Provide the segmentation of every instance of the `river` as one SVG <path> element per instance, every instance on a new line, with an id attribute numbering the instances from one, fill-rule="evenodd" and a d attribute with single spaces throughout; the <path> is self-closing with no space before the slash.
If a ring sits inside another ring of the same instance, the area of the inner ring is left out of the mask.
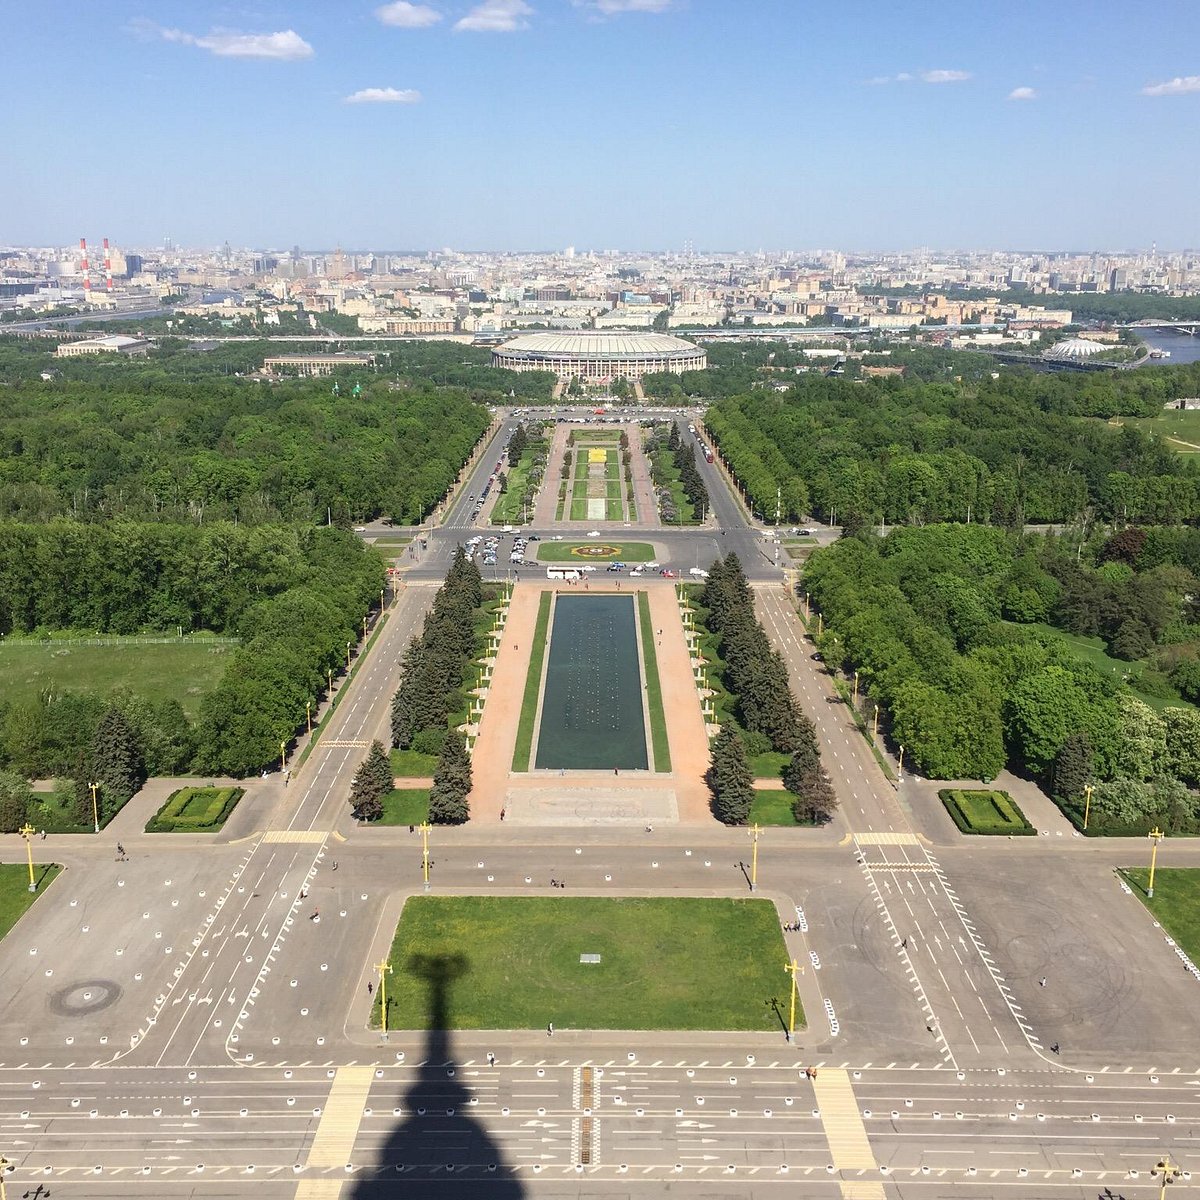
<path id="1" fill-rule="evenodd" d="M 1170 357 L 1153 361 L 1152 365 L 1173 365 L 1200 361 L 1200 336 L 1192 337 L 1185 334 L 1154 330 L 1136 330 L 1137 335 L 1153 349 L 1159 349 L 1170 353 Z"/>

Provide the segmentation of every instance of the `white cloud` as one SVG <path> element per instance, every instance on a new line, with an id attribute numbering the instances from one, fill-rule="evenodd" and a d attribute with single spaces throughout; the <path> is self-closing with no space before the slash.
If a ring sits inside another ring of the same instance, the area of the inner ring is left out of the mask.
<path id="1" fill-rule="evenodd" d="M 222 57 L 294 60 L 310 58 L 314 53 L 313 47 L 292 30 L 262 34 L 245 34 L 218 28 L 206 35 L 196 35 L 183 30 L 153 27 L 154 31 L 164 40 L 200 48 Z"/>
<path id="2" fill-rule="evenodd" d="M 345 97 L 343 102 L 349 104 L 374 103 L 388 103 L 411 104 L 418 103 L 422 98 L 421 93 L 414 89 L 398 89 L 390 87 L 383 88 L 374 87 L 362 89 Z"/>
<path id="3" fill-rule="evenodd" d="M 393 0 L 393 2 L 385 4 L 375 10 L 375 17 L 384 24 L 395 27 L 413 29 L 429 27 L 442 20 L 442 14 L 435 9 L 425 4 L 412 3 L 407 0 Z"/>
<path id="4" fill-rule="evenodd" d="M 526 28 L 528 24 L 523 18 L 533 15 L 534 10 L 523 0 L 484 0 L 453 26 L 456 31 L 486 32 L 511 32 Z"/>
<path id="5" fill-rule="evenodd" d="M 572 0 L 577 7 L 589 8 L 606 17 L 628 12 L 657 13 L 666 12 L 671 6 L 674 0 Z"/>
<path id="6" fill-rule="evenodd" d="M 1142 89 L 1142 94 L 1149 96 L 1181 95 L 1200 92 L 1200 76 L 1189 76 L 1185 77 L 1177 77 L 1165 82 L 1147 86 Z"/>
<path id="7" fill-rule="evenodd" d="M 971 79 L 971 73 L 960 70 L 935 69 L 921 72 L 920 78 L 927 83 L 935 84 L 965 81 Z"/>
<path id="8" fill-rule="evenodd" d="M 1007 97 L 1008 100 L 1017 101 L 1027 101 L 1037 99 L 1038 95 L 1034 88 L 1027 86 L 1021 86 L 1012 90 Z"/>

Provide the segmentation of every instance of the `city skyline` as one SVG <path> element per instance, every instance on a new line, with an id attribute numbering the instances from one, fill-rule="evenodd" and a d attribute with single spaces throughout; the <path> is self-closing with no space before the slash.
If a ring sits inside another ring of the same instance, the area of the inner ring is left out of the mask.
<path id="1" fill-rule="evenodd" d="M 1177 160 L 1190 161 L 1199 142 L 1200 66 L 1191 50 L 1200 23 L 1192 6 L 1162 3 L 1133 22 L 1115 4 L 1011 5 L 1001 12 L 932 6 L 919 17 L 891 10 L 805 13 L 774 0 L 735 6 L 708 0 L 444 0 L 323 6 L 278 2 L 248 10 L 212 3 L 154 5 L 114 0 L 102 28 L 81 24 L 65 5 L 11 13 L 9 171 L 0 186 L 0 243 L 50 245 L 105 233 L 124 245 L 285 245 L 534 251 L 572 245 L 585 249 L 779 250 L 830 247 L 879 253 L 910 249 L 1180 249 L 1198 244 L 1200 204 L 1181 187 Z"/>

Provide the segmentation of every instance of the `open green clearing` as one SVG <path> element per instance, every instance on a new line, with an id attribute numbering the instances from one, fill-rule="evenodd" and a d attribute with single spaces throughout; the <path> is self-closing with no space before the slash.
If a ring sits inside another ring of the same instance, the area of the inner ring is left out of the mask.
<path id="1" fill-rule="evenodd" d="M 544 1029 L 549 1021 L 561 1029 L 780 1030 L 782 1021 L 770 1004 L 777 1001 L 786 1021 L 789 986 L 784 966 L 788 958 L 774 905 L 764 900 L 672 898 L 666 899 L 435 897 L 418 896 L 407 900 L 388 956 L 394 972 L 388 978 L 389 1028 L 430 1027 L 430 980 L 446 978 L 442 1024 L 453 1029 Z M 581 954 L 600 954 L 600 963 L 580 963 Z M 381 1022 L 377 997 L 372 1022 Z"/>
<path id="2" fill-rule="evenodd" d="M 47 642 L 6 640 L 0 643 L 0 668 L 6 700 L 37 698 L 44 690 L 56 693 L 68 690 L 106 695 L 125 690 L 156 703 L 176 699 L 190 718 L 196 718 L 202 697 L 215 687 L 237 647 L 226 642 L 195 640 L 146 644 L 126 638 L 96 638 L 100 645 L 71 641 Z"/>
<path id="3" fill-rule="evenodd" d="M 1036 835 L 1036 830 L 1029 822 L 1019 807 L 1005 791 L 942 789 L 938 794 L 949 814 L 962 833 L 984 835 Z"/>
<path id="4" fill-rule="evenodd" d="M 793 794 L 785 789 L 759 789 L 755 791 L 748 822 L 762 825 L 795 827 L 799 825 L 794 816 L 792 806 L 796 798 Z"/>
<path id="5" fill-rule="evenodd" d="M 426 778 L 432 777 L 439 756 L 410 749 L 404 750 L 392 748 L 390 755 L 390 760 L 393 776 L 397 778 Z"/>
<path id="6" fill-rule="evenodd" d="M 1196 447 L 1200 446 L 1200 410 L 1168 410 L 1159 415 L 1148 418 L 1125 418 L 1119 423 L 1132 425 L 1144 432 L 1179 440 L 1167 443 L 1169 448 L 1180 453 L 1196 453 Z M 1192 443 L 1185 445 L 1179 443 Z"/>
<path id="7" fill-rule="evenodd" d="M 782 772 L 791 759 L 791 755 L 781 752 L 767 751 L 758 755 L 750 756 L 748 760 L 755 779 L 766 779 L 781 780 Z"/>
<path id="8" fill-rule="evenodd" d="M 494 525 L 515 524 L 521 523 L 523 512 L 523 502 L 535 456 L 535 447 L 541 447 L 539 442 L 526 448 L 522 453 L 515 467 L 510 468 L 505 464 L 506 487 L 504 493 L 500 494 L 495 501 L 490 516 L 490 523 Z"/>
<path id="9" fill-rule="evenodd" d="M 244 789 L 237 787 L 184 787 L 173 792 L 166 802 L 145 826 L 146 833 L 167 832 L 213 832 L 221 829 L 244 794 Z"/>
<path id="10" fill-rule="evenodd" d="M 668 772 L 672 769 L 660 678 L 658 672 L 654 630 L 649 605 L 649 595 L 641 590 L 638 594 L 638 606 L 644 670 L 646 682 L 648 712 L 652 741 L 653 769 L 658 772 Z"/>
<path id="11" fill-rule="evenodd" d="M 26 863 L 0 865 L 0 938 L 5 937 L 19 919 L 44 891 L 61 869 L 58 864 L 41 864 L 34 862 L 34 875 L 37 891 L 32 893 L 28 891 L 29 876 Z"/>
<path id="12" fill-rule="evenodd" d="M 394 789 L 382 796 L 383 813 L 381 819 L 374 824 L 387 825 L 415 825 L 423 823 L 427 820 L 430 789 L 426 788 Z"/>
<path id="13" fill-rule="evenodd" d="M 1076 658 L 1088 662 L 1101 671 L 1119 678 L 1125 678 L 1128 685 L 1138 698 L 1157 711 L 1167 707 L 1191 707 L 1188 702 L 1177 695 L 1166 697 L 1139 690 L 1138 677 L 1145 664 L 1122 660 L 1109 656 L 1103 639 L 1069 633 L 1044 623 L 1035 623 L 1017 628 L 1033 629 L 1063 643 Z"/>
<path id="14" fill-rule="evenodd" d="M 548 635 L 550 610 L 553 593 L 546 591 L 541 594 L 523 696 L 522 707 L 514 749 L 512 768 L 514 772 L 528 771 L 539 694 L 544 666 L 545 650 Z"/>
<path id="15" fill-rule="evenodd" d="M 652 544 L 638 542 L 617 542 L 598 538 L 585 541 L 545 541 L 538 545 L 538 560 L 544 562 L 570 562 L 576 565 L 582 565 L 590 562 L 600 567 L 611 561 L 624 561 L 628 563 L 647 562 L 654 560 L 655 554 Z M 596 552 L 603 548 L 612 549 L 612 553 L 601 554 Z M 586 553 L 574 553 L 579 549 Z"/>
<path id="16" fill-rule="evenodd" d="M 1159 868 L 1155 873 L 1155 896 L 1147 899 L 1149 868 L 1131 868 L 1121 872 L 1136 894 L 1170 935 L 1194 962 L 1200 963 L 1200 869 L 1174 868 Z"/>

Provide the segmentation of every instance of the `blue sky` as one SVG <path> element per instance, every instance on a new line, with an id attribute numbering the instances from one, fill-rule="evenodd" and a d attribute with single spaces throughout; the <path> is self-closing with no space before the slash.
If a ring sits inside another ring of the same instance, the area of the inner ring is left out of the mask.
<path id="1" fill-rule="evenodd" d="M 679 248 L 689 239 L 697 249 L 1118 248 L 1200 246 L 1200 6 L 1192 0 L 1109 1 L 874 0 L 818 5 L 802 0 L 268 0 L 243 4 L 187 0 L 0 0 L 6 35 L 0 188 L 0 242 L 46 244 L 107 235 L 117 244 L 213 244 L 416 249 Z"/>

